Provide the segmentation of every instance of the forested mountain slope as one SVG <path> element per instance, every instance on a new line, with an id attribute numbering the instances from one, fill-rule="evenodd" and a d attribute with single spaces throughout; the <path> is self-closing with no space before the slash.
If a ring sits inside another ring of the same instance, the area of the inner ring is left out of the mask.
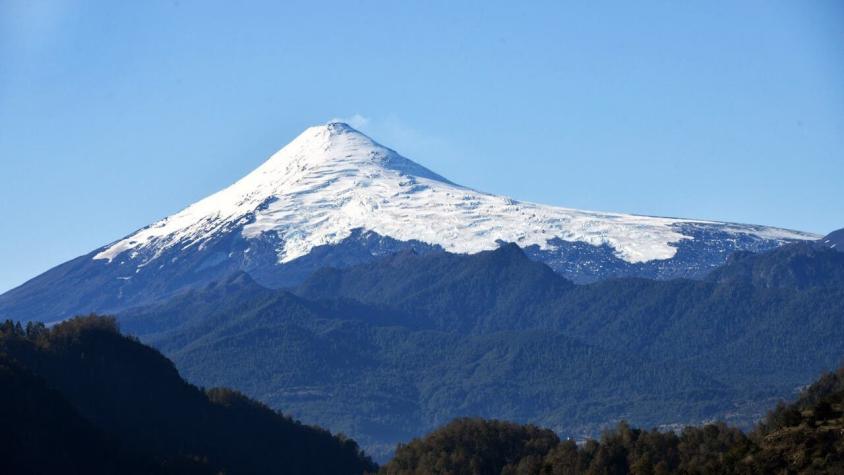
<path id="1" fill-rule="evenodd" d="M 778 405 L 755 430 L 747 434 L 721 423 L 687 427 L 678 433 L 637 429 L 624 422 L 603 434 L 599 440 L 590 440 L 580 446 L 569 440 L 561 440 L 550 430 L 494 420 L 458 419 L 421 438 L 399 445 L 394 458 L 382 468 L 381 473 L 392 475 L 427 473 L 447 473 L 456 475 L 505 474 L 536 474 L 559 475 L 594 474 L 766 474 L 783 473 L 844 474 L 844 367 L 834 373 L 828 373 L 801 394 L 796 403 Z"/>
<path id="2" fill-rule="evenodd" d="M 707 281 L 729 284 L 749 284 L 757 287 L 776 288 L 793 288 L 838 287 L 844 286 L 844 252 L 838 251 L 825 242 L 814 242 L 788 245 L 765 253 L 758 254 L 747 252 L 737 252 L 728 259 L 728 265 L 715 270 L 707 276 Z"/>
<path id="3" fill-rule="evenodd" d="M 0 432 L 6 454 L 0 461 L 2 473 L 192 473 L 266 473 L 282 471 L 293 473 L 362 473 L 375 467 L 352 440 L 332 435 L 325 430 L 305 426 L 229 389 L 213 389 L 204 391 L 183 381 L 172 363 L 155 350 L 119 334 L 113 319 L 93 316 L 75 318 L 48 329 L 37 324 L 25 327 L 7 322 L 0 327 L 0 376 L 3 382 L 4 417 Z"/>
<path id="4" fill-rule="evenodd" d="M 770 373 L 773 384 L 798 386 L 811 379 L 820 370 L 836 367 L 844 347 L 844 279 L 839 278 L 844 272 L 842 254 L 799 242 L 747 259 L 738 259 L 716 271 L 716 275 L 739 274 L 749 259 L 764 260 L 768 278 L 793 285 L 773 288 L 760 281 L 734 279 L 723 283 L 686 280 L 660 281 L 641 279 L 618 279 L 574 287 L 556 274 L 544 273 L 544 265 L 529 261 L 514 244 L 492 252 L 469 256 L 451 255 L 405 255 L 362 266 L 319 272 L 297 289 L 298 295 L 312 299 L 352 299 L 368 304 L 391 308 L 445 330 L 456 330 L 474 334 L 527 328 L 557 331 L 596 346 L 662 361 L 680 361 L 703 370 L 718 368 L 718 379 L 759 383 Z M 795 268 L 813 270 L 811 279 L 794 280 Z"/>
<path id="5" fill-rule="evenodd" d="M 388 450 L 396 443 L 458 416 L 481 416 L 536 422 L 570 436 L 582 437 L 624 418 L 643 425 L 680 424 L 722 417 L 747 427 L 774 401 L 791 394 L 822 371 L 838 366 L 844 353 L 844 289 L 834 277 L 840 265 L 837 253 L 795 251 L 809 267 L 832 270 L 816 279 L 816 284 L 772 287 L 749 280 L 722 282 L 621 279 L 576 286 L 527 256 L 515 245 L 506 245 L 496 250 L 471 255 L 402 253 L 358 267 L 322 270 L 293 291 L 263 289 L 244 274 L 203 289 L 188 292 L 167 302 L 121 313 L 124 327 L 169 355 L 188 379 L 204 385 L 228 385 L 304 419 L 353 435 L 373 451 Z M 788 245 L 765 259 L 792 259 Z M 791 272 L 785 264 L 773 266 L 772 275 Z M 729 266 L 743 266 L 741 258 Z"/>
<path id="6" fill-rule="evenodd" d="M 844 252 L 844 228 L 836 230 L 830 233 L 819 241 L 830 247 L 839 251 L 840 252 Z"/>

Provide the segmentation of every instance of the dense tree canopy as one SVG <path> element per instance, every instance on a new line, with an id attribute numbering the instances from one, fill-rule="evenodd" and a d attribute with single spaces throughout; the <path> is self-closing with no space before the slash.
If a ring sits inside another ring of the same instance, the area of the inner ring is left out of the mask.
<path id="1" fill-rule="evenodd" d="M 9 452 L 0 458 L 1 473 L 152 473 L 157 472 L 180 473 L 270 473 L 277 472 L 325 474 L 367 472 L 376 468 L 352 440 L 301 424 L 237 392 L 223 388 L 204 391 L 183 381 L 172 363 L 155 350 L 119 334 L 114 318 L 90 316 L 74 318 L 49 328 L 34 323 L 24 327 L 10 321 L 0 324 L 0 374 L 3 423 L 0 427 L 1 450 Z"/>
<path id="2" fill-rule="evenodd" d="M 721 423 L 685 428 L 679 433 L 636 429 L 623 422 L 597 440 L 589 440 L 579 446 L 570 440 L 559 441 L 553 433 L 536 427 L 478 419 L 458 419 L 422 438 L 398 446 L 394 459 L 382 468 L 382 473 L 393 475 L 410 474 L 537 474 L 560 475 L 593 474 L 749 474 L 800 473 L 833 474 L 844 473 L 844 367 L 835 373 L 827 374 L 805 391 L 796 402 L 778 407 L 749 435 Z"/>
<path id="3" fill-rule="evenodd" d="M 374 455 L 386 458 L 397 442 L 411 439 L 456 417 L 471 416 L 535 423 L 576 439 L 598 436 L 609 421 L 627 420 L 637 426 L 696 423 L 728 416 L 727 422 L 747 428 L 778 400 L 840 363 L 844 348 L 844 279 L 843 253 L 798 243 L 763 255 L 736 258 L 712 281 L 621 279 L 576 286 L 527 256 L 515 244 L 472 255 L 400 253 L 359 267 L 320 270 L 297 289 L 271 290 L 259 286 L 244 274 L 157 304 L 120 313 L 121 326 L 168 355 L 186 378 L 204 386 L 230 386 L 310 422 L 351 434 Z"/>

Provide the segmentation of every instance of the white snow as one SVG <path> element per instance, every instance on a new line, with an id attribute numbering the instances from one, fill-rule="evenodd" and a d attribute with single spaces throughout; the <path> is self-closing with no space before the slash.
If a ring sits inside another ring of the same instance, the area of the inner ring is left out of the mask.
<path id="1" fill-rule="evenodd" d="M 357 227 L 399 240 L 416 240 L 439 245 L 450 252 L 471 253 L 497 248 L 499 241 L 513 242 L 523 247 L 533 245 L 549 250 L 553 238 L 611 246 L 620 258 L 632 263 L 671 258 L 677 250 L 671 244 L 689 238 L 670 226 L 677 223 L 708 223 L 712 222 L 584 211 L 523 202 L 462 187 L 376 143 L 366 136 L 343 123 L 331 123 L 308 129 L 251 173 L 229 187 L 202 200 L 109 246 L 93 258 L 111 260 L 124 251 L 143 249 L 150 252 L 132 254 L 131 259 L 143 255 L 145 265 L 173 246 L 187 247 L 198 245 L 224 231 L 243 226 L 242 235 L 249 240 L 265 233 L 276 233 L 283 241 L 278 257 L 281 264 L 307 254 L 316 246 L 339 243 Z M 815 239 L 813 235 L 775 228 L 725 224 L 725 230 L 773 239 Z"/>

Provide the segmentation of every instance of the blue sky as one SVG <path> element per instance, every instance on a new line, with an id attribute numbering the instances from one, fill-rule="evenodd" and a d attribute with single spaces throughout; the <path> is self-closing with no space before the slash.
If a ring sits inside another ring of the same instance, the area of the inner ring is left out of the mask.
<path id="1" fill-rule="evenodd" d="M 380 141 L 458 183 L 520 199 L 579 208 L 767 224 L 823 233 L 844 225 L 844 3 L 835 1 L 567 2 L 216 2 L 206 1 L 128 2 L 0 0 L 0 261 L 0 292 L 46 269 L 123 236 L 235 181 L 310 125 L 342 117 Z"/>

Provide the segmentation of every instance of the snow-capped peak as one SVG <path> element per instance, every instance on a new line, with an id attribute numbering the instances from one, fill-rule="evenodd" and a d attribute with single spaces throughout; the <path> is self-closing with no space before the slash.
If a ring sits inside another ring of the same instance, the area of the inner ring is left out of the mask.
<path id="1" fill-rule="evenodd" d="M 394 151 L 385 147 L 343 122 L 330 122 L 325 125 L 312 127 L 306 130 L 247 177 L 251 176 L 258 172 L 279 177 L 296 175 L 301 171 L 322 167 L 331 167 L 335 164 L 340 163 L 347 167 L 354 166 L 376 166 L 406 174 L 444 182 L 448 180 L 417 164 L 401 156 Z"/>
<path id="2" fill-rule="evenodd" d="M 277 250 L 279 262 L 284 263 L 308 254 L 315 246 L 340 243 L 358 228 L 403 241 L 415 240 L 438 245 L 451 252 L 472 253 L 495 248 L 503 241 L 546 249 L 553 247 L 554 238 L 612 247 L 619 258 L 632 263 L 671 258 L 676 252 L 675 243 L 692 237 L 682 234 L 675 225 L 681 223 L 704 223 L 708 222 L 582 211 L 523 202 L 462 187 L 385 147 L 344 123 L 333 122 L 309 128 L 252 172 L 229 187 L 194 204 L 105 248 L 93 258 L 111 260 L 126 250 L 144 266 L 172 247 L 184 248 L 199 245 L 226 232 L 238 232 L 249 241 L 272 233 L 280 244 Z M 730 225 L 735 232 L 762 235 L 769 239 L 808 239 L 810 235 L 784 230 Z"/>

